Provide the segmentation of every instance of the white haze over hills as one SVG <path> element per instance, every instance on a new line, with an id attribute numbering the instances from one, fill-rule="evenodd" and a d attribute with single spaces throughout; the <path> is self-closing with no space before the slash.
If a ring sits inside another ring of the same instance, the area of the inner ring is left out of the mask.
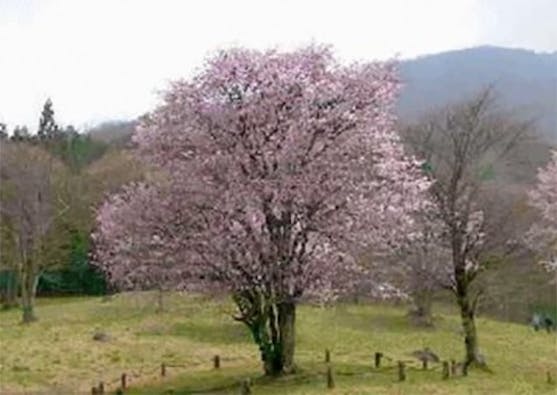
<path id="1" fill-rule="evenodd" d="M 438 53 L 400 62 L 400 73 L 404 84 L 399 101 L 398 109 L 400 118 L 404 121 L 412 121 L 432 110 L 469 97 L 487 86 L 492 86 L 502 107 L 511 110 L 522 118 L 535 120 L 539 133 L 557 143 L 557 54 L 537 53 L 532 51 L 493 47 L 477 47 L 463 50 Z M 105 140 L 114 133 L 118 135 L 131 133 L 130 127 L 124 123 L 115 123 L 111 125 L 106 125 L 94 131 Z"/>
<path id="2" fill-rule="evenodd" d="M 164 88 L 169 80 L 190 75 L 210 51 L 236 45 L 262 49 L 275 46 L 288 49 L 312 42 L 332 44 L 342 61 L 385 59 L 397 56 L 402 59 L 488 44 L 512 48 L 528 48 L 538 52 L 557 51 L 557 0 L 386 0 L 382 1 L 340 0 L 205 0 L 201 2 L 170 0 L 0 0 L 0 120 L 12 128 L 18 124 L 25 124 L 34 131 L 41 107 L 48 96 L 54 101 L 57 119 L 63 124 L 71 123 L 78 127 L 108 119 L 132 119 L 153 107 L 158 99 L 156 90 Z"/>
<path id="3" fill-rule="evenodd" d="M 557 141 L 557 52 L 549 53 L 537 53 L 526 50 L 484 46 L 464 50 L 443 52 L 439 54 L 421 57 L 401 63 L 401 75 L 406 85 L 400 98 L 399 109 L 402 119 L 413 119 L 436 107 L 443 106 L 470 96 L 487 86 L 492 86 L 501 106 L 524 118 L 535 120 L 540 133 Z"/>

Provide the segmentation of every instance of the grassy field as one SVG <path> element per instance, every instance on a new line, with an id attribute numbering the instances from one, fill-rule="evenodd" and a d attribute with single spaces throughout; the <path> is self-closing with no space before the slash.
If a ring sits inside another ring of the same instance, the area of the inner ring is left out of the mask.
<path id="1" fill-rule="evenodd" d="M 448 312 L 438 315 L 436 330 L 416 329 L 408 324 L 404 308 L 372 305 L 342 305 L 326 309 L 304 305 L 298 312 L 298 337 L 297 360 L 301 372 L 293 376 L 271 381 L 261 378 L 257 351 L 244 327 L 231 319 L 232 305 L 226 301 L 196 296 L 168 295 L 167 312 L 155 314 L 155 294 L 122 294 L 105 303 L 99 298 L 48 299 L 40 301 L 37 310 L 40 320 L 30 326 L 20 326 L 18 311 L 0 312 L 0 394 L 35 393 L 39 391 L 50 394 L 91 393 L 91 387 L 101 381 L 105 381 L 107 391 L 115 391 L 121 374 L 126 372 L 130 388 L 126 393 L 135 394 L 229 394 L 239 394 L 238 383 L 249 376 L 253 381 L 253 394 L 409 394 L 556 394 L 556 387 L 545 382 L 548 370 L 557 379 L 557 349 L 555 336 L 540 332 L 536 333 L 525 326 L 492 321 L 481 317 L 478 322 L 481 346 L 493 373 L 472 371 L 468 377 L 442 381 L 439 366 L 428 372 L 410 368 L 407 382 L 397 383 L 393 362 L 386 361 L 387 368 L 377 371 L 371 367 L 374 352 L 379 351 L 394 359 L 410 359 L 409 352 L 428 346 L 444 359 L 461 358 L 463 349 L 458 318 Z M 326 347 L 331 350 L 336 387 L 333 391 L 326 391 L 323 358 Z M 109 336 L 108 342 L 93 341 L 94 331 L 102 331 Z M 217 354 L 221 356 L 222 369 L 212 370 L 212 357 Z M 160 362 L 181 367 L 169 367 L 165 378 L 160 377 Z"/>

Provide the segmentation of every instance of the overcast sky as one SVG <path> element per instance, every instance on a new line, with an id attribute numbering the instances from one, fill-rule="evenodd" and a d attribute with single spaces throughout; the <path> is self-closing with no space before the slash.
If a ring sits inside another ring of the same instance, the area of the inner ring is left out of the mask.
<path id="1" fill-rule="evenodd" d="M 209 51 L 233 45 L 261 48 L 271 47 L 291 48 L 313 41 L 332 44 L 342 61 L 382 59 L 398 56 L 404 58 L 448 50 L 488 44 L 552 52 L 557 50 L 557 0 L 311 0 L 200 0 L 196 1 L 134 0 L 0 0 L 0 121 L 9 125 L 26 124 L 35 131 L 41 106 L 48 96 L 52 98 L 59 123 L 83 127 L 103 120 L 133 118 L 150 109 L 157 103 L 157 90 L 163 89 L 169 80 L 189 75 Z"/>

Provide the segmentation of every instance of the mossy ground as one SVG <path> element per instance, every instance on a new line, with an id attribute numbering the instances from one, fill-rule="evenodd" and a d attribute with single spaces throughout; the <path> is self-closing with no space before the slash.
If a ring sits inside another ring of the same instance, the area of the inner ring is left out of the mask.
<path id="1" fill-rule="evenodd" d="M 447 310 L 438 312 L 435 329 L 416 328 L 409 324 L 405 307 L 364 304 L 341 304 L 327 309 L 311 306 L 300 306 L 297 316 L 297 347 L 296 356 L 299 372 L 295 375 L 273 380 L 262 378 L 257 350 L 244 327 L 231 319 L 233 307 L 227 299 L 175 294 L 166 296 L 166 311 L 157 315 L 155 294 L 140 293 L 117 295 L 106 303 L 100 298 L 42 299 L 37 309 L 39 321 L 28 326 L 19 325 L 20 311 L 0 312 L 0 394 L 41 392 L 54 394 L 90 393 L 92 386 L 103 380 L 107 391 L 116 390 L 121 373 L 127 373 L 130 394 L 194 394 L 239 394 L 239 382 L 249 377 L 253 381 L 252 394 L 428 394 L 555 394 L 557 387 L 547 383 L 547 371 L 557 381 L 557 347 L 555 335 L 534 331 L 526 326 L 478 318 L 478 327 L 481 348 L 493 373 L 472 370 L 468 376 L 442 380 L 439 365 L 424 373 L 416 363 L 409 368 L 407 382 L 397 383 L 394 364 L 397 359 L 410 360 L 409 352 L 428 346 L 444 359 L 460 359 L 464 351 L 458 316 Z M 330 391 L 326 390 L 324 349 L 330 349 L 336 387 Z M 385 368 L 376 371 L 372 366 L 375 351 L 383 352 L 394 361 L 385 360 Z M 94 331 L 103 331 L 110 337 L 106 342 L 93 341 Z M 221 370 L 212 369 L 212 357 L 218 354 L 221 358 Z M 166 377 L 160 378 L 160 366 L 163 361 L 168 365 Z"/>

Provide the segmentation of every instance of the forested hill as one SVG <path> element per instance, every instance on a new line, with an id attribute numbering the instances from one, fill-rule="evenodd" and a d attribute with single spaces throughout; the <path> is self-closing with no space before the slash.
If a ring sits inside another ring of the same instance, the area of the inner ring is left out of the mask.
<path id="1" fill-rule="evenodd" d="M 436 107 L 444 106 L 470 95 L 491 83 L 504 106 L 519 111 L 522 116 L 537 119 L 540 132 L 557 142 L 557 53 L 538 53 L 528 50 L 483 46 L 468 49 L 438 53 L 401 62 L 401 75 L 404 82 L 404 87 L 399 103 L 399 112 L 403 120 L 411 120 Z"/>

